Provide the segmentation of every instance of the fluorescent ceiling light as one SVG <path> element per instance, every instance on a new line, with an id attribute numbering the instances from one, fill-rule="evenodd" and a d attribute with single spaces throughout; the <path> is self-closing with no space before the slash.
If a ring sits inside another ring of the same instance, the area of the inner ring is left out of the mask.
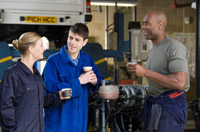
<path id="1" fill-rule="evenodd" d="M 115 0 L 91 0 L 91 5 L 102 6 L 115 6 Z M 137 0 L 117 0 L 117 6 L 118 6 L 133 7 L 137 5 Z"/>

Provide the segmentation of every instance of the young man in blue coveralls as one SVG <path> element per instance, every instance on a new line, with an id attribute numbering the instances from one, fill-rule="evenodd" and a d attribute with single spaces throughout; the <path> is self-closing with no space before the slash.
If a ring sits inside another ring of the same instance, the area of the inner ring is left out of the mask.
<path id="1" fill-rule="evenodd" d="M 167 20 L 166 16 L 163 12 L 159 11 L 151 11 L 146 14 L 143 20 L 142 28 L 144 32 L 145 38 L 153 41 L 153 47 L 149 53 L 147 59 L 146 68 L 138 64 L 129 64 L 127 67 L 127 71 L 134 74 L 138 76 L 147 77 L 149 85 L 148 94 L 146 101 L 144 105 L 144 110 L 142 116 L 142 120 L 144 123 L 144 132 L 184 132 L 184 126 L 186 122 L 187 118 L 187 110 L 186 93 L 189 89 L 189 83 L 188 60 L 188 53 L 185 47 L 179 42 L 171 38 L 166 35 L 165 30 L 167 24 Z"/>
<path id="2" fill-rule="evenodd" d="M 81 51 L 82 47 L 85 46 L 88 41 L 88 34 L 89 32 L 87 27 L 85 24 L 77 23 L 71 27 L 68 35 L 68 39 L 67 44 L 61 48 L 60 52 L 53 55 L 48 58 L 43 74 L 45 84 L 47 93 L 53 93 L 60 90 L 64 88 L 71 88 L 73 92 L 71 97 L 64 105 L 45 109 L 45 128 L 46 132 L 87 132 L 88 114 L 88 94 L 89 90 L 96 91 L 100 85 L 103 79 L 99 73 L 97 68 L 90 56 L 85 53 Z M 92 66 L 92 71 L 84 72 L 83 69 L 84 66 Z"/>

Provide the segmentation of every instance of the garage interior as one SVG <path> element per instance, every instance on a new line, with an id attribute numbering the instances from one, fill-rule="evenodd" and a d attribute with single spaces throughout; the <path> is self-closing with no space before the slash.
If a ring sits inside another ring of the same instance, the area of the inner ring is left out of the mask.
<path id="1" fill-rule="evenodd" d="M 124 0 L 91 0 L 91 9 L 92 21 L 86 23 L 89 29 L 89 33 L 88 44 L 82 49 L 93 58 L 100 72 L 105 77 L 105 85 L 114 84 L 118 86 L 121 91 L 118 99 L 105 99 L 99 100 L 98 93 L 92 94 L 90 100 L 90 109 L 93 113 L 89 119 L 88 132 L 96 132 L 100 131 L 105 132 L 109 132 L 109 128 L 115 128 L 115 132 L 139 132 L 142 127 L 142 125 L 139 119 L 140 114 L 148 86 L 146 78 L 140 78 L 133 75 L 129 75 L 126 71 L 126 63 L 129 61 L 135 61 L 145 66 L 145 60 L 148 53 L 152 46 L 152 42 L 145 41 L 143 35 L 142 37 L 141 23 L 146 13 L 152 10 L 160 10 L 166 13 L 168 20 L 166 31 L 169 36 L 183 43 L 189 52 L 190 89 L 187 93 L 188 111 L 188 119 L 185 128 L 185 132 L 200 132 L 200 86 L 199 81 L 200 71 L 197 69 L 200 65 L 200 58 L 199 54 L 200 52 L 199 16 L 200 15 L 199 8 L 199 2 L 195 0 L 128 0 L 124 3 L 133 4 L 126 6 L 120 6 L 120 3 Z M 55 43 L 50 41 L 49 50 L 44 56 L 47 57 L 53 53 L 58 52 L 60 45 L 55 46 Z M 19 54 L 13 49 L 10 50 L 14 61 L 15 58 L 19 58 Z M 144 50 L 141 45 L 136 44 L 136 38 L 140 41 L 137 44 L 143 44 L 147 47 Z M 134 36 L 135 31 L 139 32 L 139 35 Z M 138 48 L 138 54 L 135 53 L 136 47 Z M 114 5 L 108 5 L 108 1 L 112 3 Z M 132 40 L 130 36 L 131 36 L 137 37 Z M 66 37 L 65 33 L 62 37 Z M 39 66 L 37 67 L 44 68 Z"/>

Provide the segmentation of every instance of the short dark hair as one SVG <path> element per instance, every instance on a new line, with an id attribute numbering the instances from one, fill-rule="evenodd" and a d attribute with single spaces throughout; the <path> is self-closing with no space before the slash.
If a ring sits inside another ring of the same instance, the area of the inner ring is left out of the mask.
<path id="1" fill-rule="evenodd" d="M 88 28 L 85 24 L 81 23 L 78 23 L 74 24 L 72 27 L 71 25 L 70 31 L 83 37 L 83 41 L 84 40 L 88 38 L 89 31 Z"/>

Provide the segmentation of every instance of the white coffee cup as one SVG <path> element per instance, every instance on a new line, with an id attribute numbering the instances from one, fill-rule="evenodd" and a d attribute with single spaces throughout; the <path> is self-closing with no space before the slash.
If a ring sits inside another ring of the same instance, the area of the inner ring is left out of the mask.
<path id="1" fill-rule="evenodd" d="M 91 71 L 92 70 L 92 66 L 84 66 L 83 68 L 84 72 Z"/>
<path id="2" fill-rule="evenodd" d="M 126 66 L 128 66 L 130 64 L 137 64 L 137 62 L 135 61 L 133 62 L 128 62 Z"/>

